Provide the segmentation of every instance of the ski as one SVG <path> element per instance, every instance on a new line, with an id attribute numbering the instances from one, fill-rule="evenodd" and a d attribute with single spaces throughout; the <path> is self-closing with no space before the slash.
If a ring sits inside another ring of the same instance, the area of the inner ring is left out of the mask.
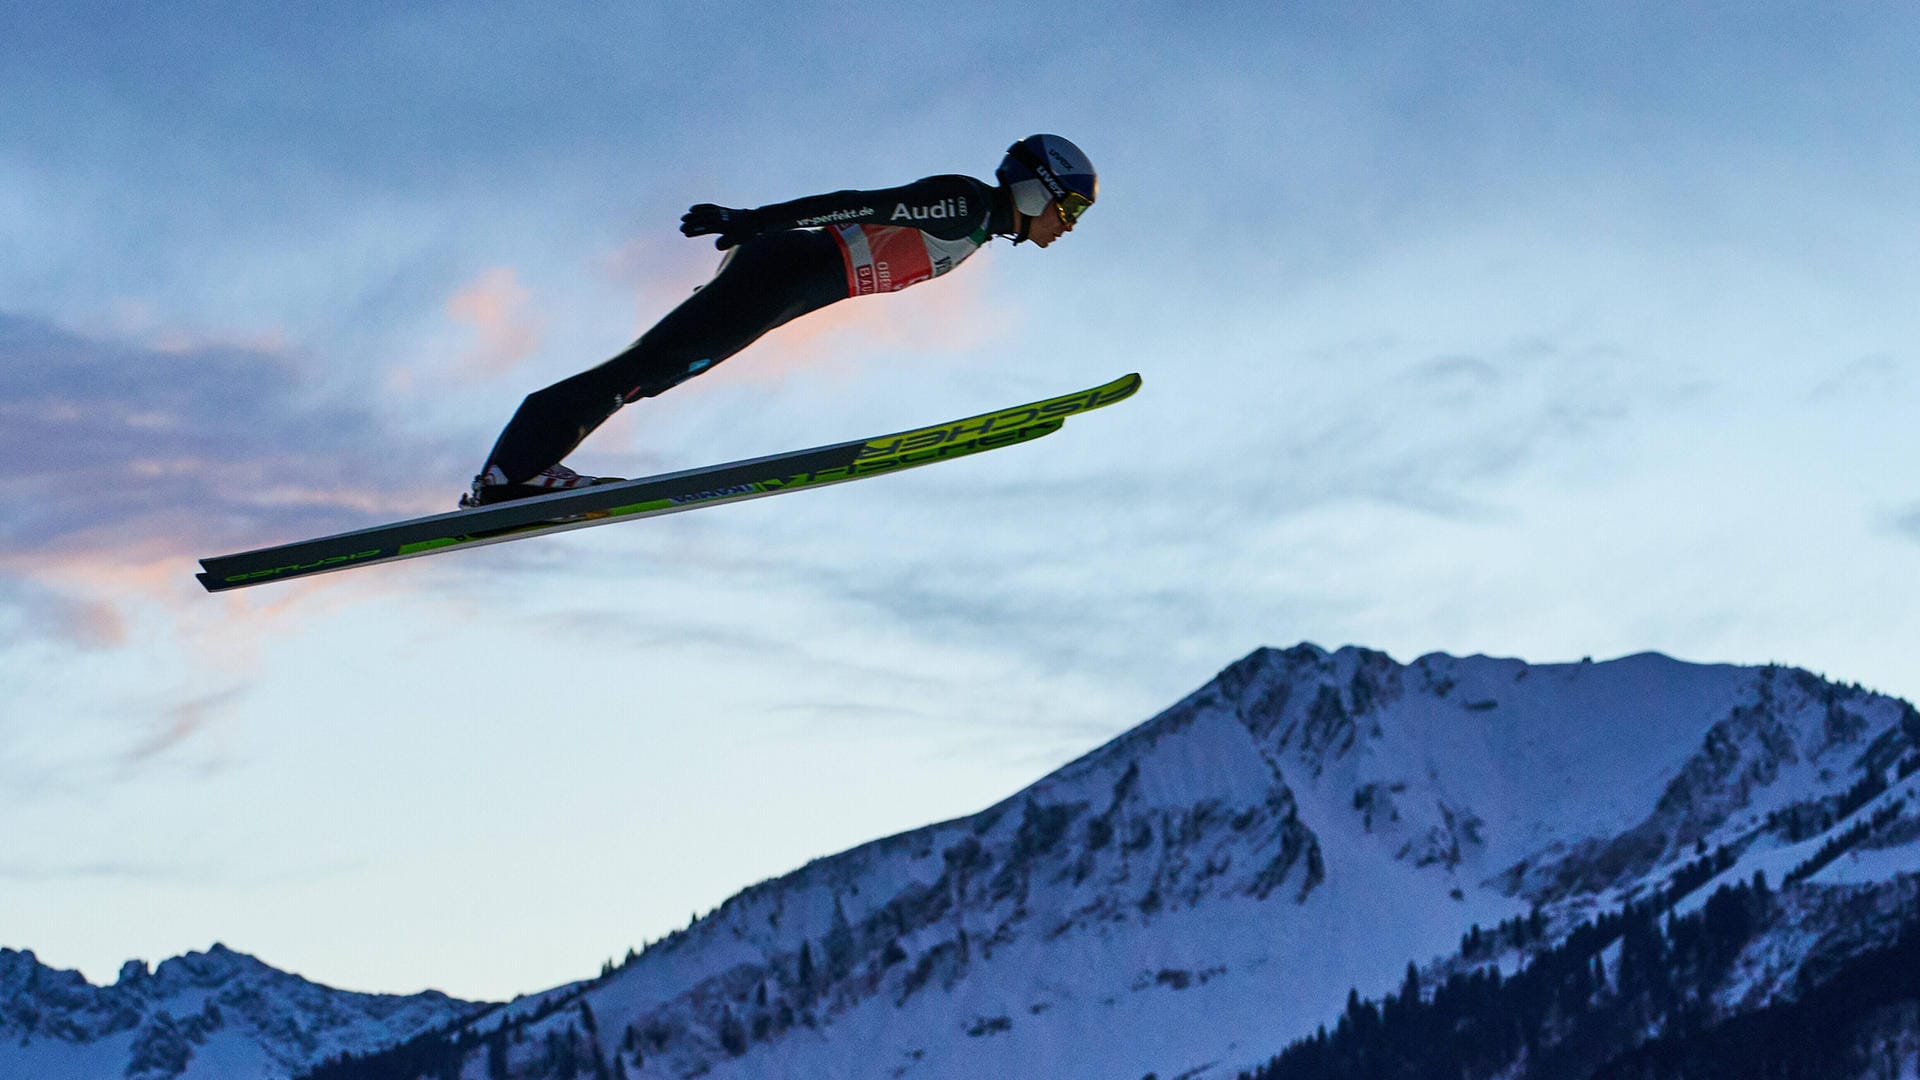
<path id="1" fill-rule="evenodd" d="M 865 478 L 1027 442 L 1058 431 L 1068 417 L 1126 399 L 1140 387 L 1140 376 L 1132 374 L 1088 390 L 895 434 L 561 492 L 202 560 L 197 578 L 210 593 L 559 532 L 740 501 Z"/>

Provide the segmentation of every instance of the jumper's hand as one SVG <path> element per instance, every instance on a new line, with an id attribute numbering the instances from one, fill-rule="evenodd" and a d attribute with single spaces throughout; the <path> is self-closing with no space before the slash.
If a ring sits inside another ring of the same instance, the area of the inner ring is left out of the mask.
<path id="1" fill-rule="evenodd" d="M 758 235 L 763 229 L 754 211 L 728 208 L 712 204 L 696 204 L 682 217 L 681 232 L 688 237 L 716 234 L 715 248 L 726 250 Z"/>

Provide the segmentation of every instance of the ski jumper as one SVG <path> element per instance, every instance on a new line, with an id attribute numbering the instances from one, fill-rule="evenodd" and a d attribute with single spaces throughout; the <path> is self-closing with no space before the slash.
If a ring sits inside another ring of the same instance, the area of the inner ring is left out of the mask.
<path id="1" fill-rule="evenodd" d="M 495 483 L 519 484 L 559 462 L 623 405 L 659 394 L 719 364 L 776 327 L 847 297 L 897 291 L 948 272 L 996 235 L 1014 232 L 1009 192 L 968 176 L 935 176 L 893 189 L 835 192 L 768 206 L 749 212 L 759 233 L 728 252 L 715 276 L 624 351 L 604 363 L 527 396 L 493 448 L 485 472 Z"/>

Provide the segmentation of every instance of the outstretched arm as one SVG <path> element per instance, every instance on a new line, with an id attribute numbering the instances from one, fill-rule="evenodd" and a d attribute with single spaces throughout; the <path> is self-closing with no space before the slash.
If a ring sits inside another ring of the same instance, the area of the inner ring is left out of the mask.
<path id="1" fill-rule="evenodd" d="M 683 216 L 682 232 L 689 236 L 717 234 L 716 247 L 726 249 L 767 231 L 849 224 L 897 225 L 917 228 L 943 239 L 960 239 L 986 226 L 990 212 L 990 187 L 971 177 L 950 175 L 932 177 L 894 188 L 867 191 L 849 190 L 822 194 L 744 211 L 700 203 Z"/>

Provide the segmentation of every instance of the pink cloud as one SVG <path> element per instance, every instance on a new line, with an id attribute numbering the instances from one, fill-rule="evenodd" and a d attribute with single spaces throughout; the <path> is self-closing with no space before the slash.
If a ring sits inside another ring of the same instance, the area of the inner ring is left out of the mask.
<path id="1" fill-rule="evenodd" d="M 130 637 L 117 604 L 134 595 L 207 604 L 192 576 L 198 558 L 450 509 L 466 471 L 460 448 L 410 429 L 389 427 L 380 415 L 357 403 L 314 399 L 285 350 L 168 340 L 157 344 L 82 337 L 39 321 L 0 314 L 0 461 L 0 494 L 14 510 L 0 517 L 0 604 L 30 604 L 35 626 L 83 648 L 112 648 Z M 394 460 L 415 465 L 398 474 Z"/>
<path id="2" fill-rule="evenodd" d="M 629 337 L 636 338 L 713 276 L 722 256 L 707 244 L 692 242 L 677 236 L 670 240 L 636 238 L 605 254 L 597 263 L 602 278 L 633 295 L 634 313 Z"/>
<path id="3" fill-rule="evenodd" d="M 115 649 L 125 644 L 129 636 L 126 619 L 120 609 L 111 602 L 80 593 L 69 592 L 53 586 L 46 577 L 21 575 L 17 580 L 8 581 L 6 564 L 0 561 L 0 647 L 10 639 L 23 636 L 60 641 L 77 648 L 92 651 Z"/>
<path id="4" fill-rule="evenodd" d="M 543 322 L 532 310 L 529 291 L 519 282 L 516 272 L 510 267 L 494 267 L 454 293 L 443 309 L 449 317 L 472 328 L 478 340 L 462 361 L 469 370 L 486 378 L 511 372 L 539 348 L 544 328 Z"/>
<path id="5" fill-rule="evenodd" d="M 58 630 L 61 636 L 89 647 L 102 649 L 119 647 L 126 642 L 128 636 L 125 618 L 115 605 L 97 600 L 68 598 L 57 608 Z"/>

